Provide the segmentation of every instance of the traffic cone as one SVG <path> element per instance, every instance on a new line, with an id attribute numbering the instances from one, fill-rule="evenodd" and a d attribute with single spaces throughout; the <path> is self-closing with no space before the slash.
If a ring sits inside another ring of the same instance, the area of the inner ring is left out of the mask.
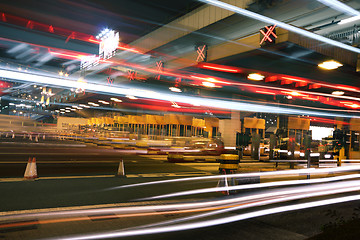
<path id="1" fill-rule="evenodd" d="M 126 177 L 125 173 L 123 160 L 120 160 L 117 174 L 115 175 L 118 177 Z"/>
<path id="2" fill-rule="evenodd" d="M 224 178 L 225 179 L 220 179 L 218 182 L 217 187 L 224 187 L 228 188 L 229 187 L 227 177 L 225 173 Z M 228 189 L 225 191 L 220 191 L 225 195 L 229 195 L 229 191 Z"/>
<path id="3" fill-rule="evenodd" d="M 26 177 L 29 176 L 29 173 L 32 160 L 31 157 L 29 157 L 28 162 L 26 166 L 25 173 L 24 174 L 24 178 L 28 178 Z"/>
<path id="4" fill-rule="evenodd" d="M 27 179 L 33 179 L 38 178 L 37 171 L 36 163 L 36 159 L 34 156 L 31 162 L 31 157 L 30 157 L 25 171 L 24 178 Z"/>

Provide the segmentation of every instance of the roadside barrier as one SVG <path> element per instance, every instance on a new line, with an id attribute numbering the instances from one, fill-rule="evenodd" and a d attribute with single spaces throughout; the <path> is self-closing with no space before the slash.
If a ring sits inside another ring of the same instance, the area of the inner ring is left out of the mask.
<path id="1" fill-rule="evenodd" d="M 221 154 L 220 157 L 219 173 L 224 173 L 229 174 L 234 172 L 238 170 L 239 166 L 239 156 L 234 154 Z"/>
<path id="2" fill-rule="evenodd" d="M 184 155 L 180 153 L 169 153 L 167 158 L 168 162 L 184 162 Z"/>

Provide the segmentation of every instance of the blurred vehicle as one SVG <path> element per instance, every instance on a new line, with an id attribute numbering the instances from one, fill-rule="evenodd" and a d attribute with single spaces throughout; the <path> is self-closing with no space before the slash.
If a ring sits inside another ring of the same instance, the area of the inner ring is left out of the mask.
<path id="1" fill-rule="evenodd" d="M 292 153 L 290 149 L 288 138 L 284 139 L 283 140 L 279 145 L 274 148 L 274 158 L 277 159 L 281 159 L 285 160 L 286 159 L 290 159 L 292 155 Z M 304 151 L 301 151 L 300 149 L 300 145 L 299 143 L 295 143 L 294 150 L 294 159 L 299 159 L 305 156 Z"/>
<path id="2" fill-rule="evenodd" d="M 268 155 L 270 150 L 269 141 L 268 139 L 263 139 L 261 140 L 260 141 L 260 155 Z M 243 153 L 245 155 L 251 155 L 251 144 L 250 144 L 244 148 Z"/>
<path id="3" fill-rule="evenodd" d="M 209 139 L 205 138 L 202 138 L 198 139 L 194 139 L 189 142 L 185 148 L 186 149 L 192 150 L 193 149 L 197 149 L 201 151 L 198 153 L 205 154 L 214 154 L 218 155 L 224 152 L 224 146 L 223 141 L 219 138 Z"/>

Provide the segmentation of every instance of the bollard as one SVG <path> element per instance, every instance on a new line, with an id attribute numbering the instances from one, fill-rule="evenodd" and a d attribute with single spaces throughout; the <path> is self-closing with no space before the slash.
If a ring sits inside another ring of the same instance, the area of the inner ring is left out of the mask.
<path id="1" fill-rule="evenodd" d="M 239 159 L 238 155 L 232 154 L 221 154 L 220 157 L 219 173 L 223 173 L 230 174 L 238 170 L 239 166 Z"/>

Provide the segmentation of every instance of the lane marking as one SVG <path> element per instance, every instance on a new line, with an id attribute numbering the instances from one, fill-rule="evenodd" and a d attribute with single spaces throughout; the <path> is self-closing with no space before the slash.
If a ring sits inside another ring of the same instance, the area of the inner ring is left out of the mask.
<path id="1" fill-rule="evenodd" d="M 29 180 L 22 178 L 2 178 L 1 177 L 0 182 L 15 182 L 28 181 L 45 180 L 68 179 L 72 179 L 89 178 L 100 178 L 115 177 L 115 175 L 94 175 L 90 176 L 65 176 L 47 177 L 40 177 L 36 179 L 30 180 Z"/>
<path id="2" fill-rule="evenodd" d="M 36 179 L 30 180 L 29 180 L 22 178 L 0 178 L 0 183 L 3 182 L 17 182 L 28 181 L 47 180 L 51 180 L 72 179 L 80 179 L 85 178 L 83 179 L 92 178 L 112 178 L 117 176 L 113 174 L 111 175 L 100 175 L 80 176 L 82 175 L 76 176 L 64 176 L 44 177 L 40 177 Z M 155 173 L 133 174 L 127 174 L 126 177 L 129 178 L 145 178 L 164 177 L 181 177 L 196 176 L 213 175 L 212 173 L 206 172 L 181 172 L 179 173 Z"/>

